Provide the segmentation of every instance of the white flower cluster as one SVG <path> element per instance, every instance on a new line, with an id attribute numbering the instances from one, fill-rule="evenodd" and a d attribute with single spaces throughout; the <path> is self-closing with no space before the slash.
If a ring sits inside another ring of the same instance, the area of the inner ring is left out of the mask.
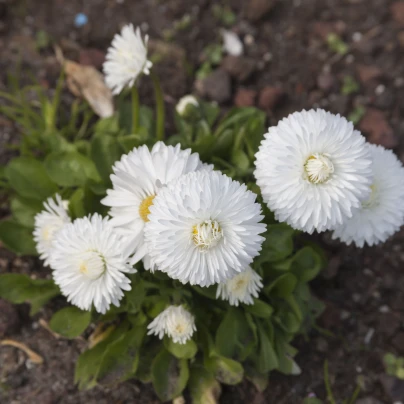
<path id="1" fill-rule="evenodd" d="M 368 144 L 365 139 L 345 118 L 320 110 L 310 110 L 291 114 L 276 126 L 270 128 L 264 139 L 256 156 L 256 164 L 255 176 L 265 201 L 278 220 L 286 222 L 294 228 L 307 232 L 333 230 L 333 236 L 349 244 L 353 242 L 361 248 L 365 243 L 372 245 L 383 242 L 404 224 L 404 168 L 395 155 L 382 147 Z"/>
<path id="2" fill-rule="evenodd" d="M 44 210 L 36 216 L 34 237 L 40 257 L 52 268 L 54 280 L 71 303 L 82 309 L 105 313 L 112 305 L 119 306 L 125 290 L 131 290 L 131 279 L 126 275 L 137 271 L 132 266 L 142 260 L 144 268 L 152 272 L 157 270 L 180 282 L 203 287 L 217 285 L 216 297 L 229 301 L 229 305 L 253 304 L 263 286 L 262 279 L 250 266 L 261 250 L 266 230 L 260 204 L 256 202 L 256 196 L 245 185 L 235 181 L 201 161 L 197 153 L 157 142 L 151 150 L 146 146 L 137 147 L 114 164 L 111 179 L 112 185 L 102 203 L 110 208 L 109 217 L 104 218 L 97 214 L 71 221 L 66 202 L 58 195 L 45 201 Z M 286 222 L 294 228 L 308 232 L 333 230 L 333 237 L 362 247 L 365 243 L 372 245 L 384 241 L 404 224 L 404 168 L 392 152 L 366 143 L 364 137 L 344 118 L 319 110 L 292 114 L 268 130 L 257 154 L 254 174 L 264 199 L 279 221 Z M 121 34 L 115 36 L 104 66 L 107 84 L 115 93 L 134 85 L 141 73 L 148 74 L 152 64 L 147 58 L 147 36 L 143 42 L 139 30 L 130 25 L 123 28 Z M 165 334 L 176 343 L 185 344 L 196 330 L 194 316 L 181 305 L 168 307 L 149 324 L 149 332 L 162 338 Z M 176 109 L 180 116 L 189 106 L 198 107 L 198 102 L 192 95 L 182 98 Z"/>
<path id="3" fill-rule="evenodd" d="M 119 306 L 124 291 L 131 288 L 130 279 L 125 275 L 135 271 L 131 266 L 143 259 L 144 268 L 152 271 L 159 270 L 184 283 L 202 286 L 208 286 L 221 283 L 219 289 L 226 287 L 221 296 L 235 306 L 240 303 L 252 304 L 262 286 L 261 279 L 249 266 L 260 251 L 266 226 L 262 222 L 261 206 L 256 201 L 256 196 L 244 186 L 200 161 L 199 154 L 157 142 L 150 151 L 145 145 L 135 149 L 115 164 L 111 175 L 112 187 L 102 202 L 110 207 L 109 218 L 102 218 L 99 214 L 70 221 L 65 202 L 57 194 L 55 202 L 51 197 L 45 204 L 45 210 L 36 216 L 35 240 L 42 257 L 50 263 L 54 279 L 70 302 L 84 310 L 90 310 L 93 305 L 98 312 L 105 313 L 112 304 Z M 192 335 L 195 328 L 193 316 L 180 306 L 172 306 L 159 315 L 150 325 L 150 332 L 160 336 L 167 334 L 174 342 L 185 343 Z"/>

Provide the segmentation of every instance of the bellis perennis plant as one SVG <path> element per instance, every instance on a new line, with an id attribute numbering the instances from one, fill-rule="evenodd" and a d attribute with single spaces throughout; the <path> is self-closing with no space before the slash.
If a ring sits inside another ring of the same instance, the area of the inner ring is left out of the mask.
<path id="1" fill-rule="evenodd" d="M 299 374 L 297 350 L 291 345 L 296 334 L 308 332 L 323 306 L 311 293 L 309 283 L 325 265 L 324 254 L 300 233 L 332 231 L 333 238 L 359 246 L 381 244 L 404 224 L 404 167 L 392 152 L 368 143 L 346 118 L 320 110 L 296 112 L 266 130 L 266 114 L 254 108 L 235 108 L 221 118 L 217 105 L 188 96 L 178 102 L 174 118 L 176 128 L 166 135 L 163 93 L 148 56 L 147 39 L 129 24 L 114 38 L 104 66 L 107 85 L 116 93 L 122 92 L 117 115 L 99 121 L 93 126 L 74 126 L 79 120 L 72 109 L 71 121 L 48 119 L 49 104 L 56 117 L 58 102 L 40 97 L 44 105 L 39 112 L 29 103 L 22 105 L 39 127 L 24 126 L 20 156 L 13 158 L 0 173 L 0 189 L 9 200 L 11 217 L 0 221 L 0 239 L 7 248 L 21 255 L 38 255 L 45 267 L 30 276 L 12 273 L 0 274 L 0 296 L 15 303 L 30 302 L 33 314 L 55 296 L 63 295 L 68 305 L 54 314 L 49 323 L 52 330 L 65 338 L 75 338 L 82 334 L 89 344 L 77 361 L 75 379 L 81 389 L 132 378 L 153 383 L 156 393 L 164 401 L 180 396 L 186 387 L 197 404 L 219 383 L 235 384 L 246 376 L 262 389 L 271 371 Z M 149 74 L 155 87 L 156 111 L 140 105 L 137 90 L 140 77 L 147 81 Z M 24 95 L 16 94 L 14 108 L 20 108 Z M 125 89 L 130 89 L 132 99 L 128 98 Z"/>

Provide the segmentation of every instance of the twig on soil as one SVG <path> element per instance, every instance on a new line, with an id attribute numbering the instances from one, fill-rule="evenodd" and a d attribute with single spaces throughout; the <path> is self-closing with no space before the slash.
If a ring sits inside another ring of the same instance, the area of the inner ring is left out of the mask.
<path id="1" fill-rule="evenodd" d="M 54 337 L 57 339 L 61 338 L 61 335 L 56 333 L 50 328 L 48 324 L 44 319 L 40 319 L 39 322 L 40 325 L 46 330 Z"/>
<path id="2" fill-rule="evenodd" d="M 40 355 L 36 353 L 27 346 L 25 344 L 12 340 L 2 340 L 1 342 L 0 340 L 0 345 L 5 346 L 12 346 L 22 350 L 26 353 L 32 363 L 37 364 L 43 364 L 44 360 L 43 359 Z"/>

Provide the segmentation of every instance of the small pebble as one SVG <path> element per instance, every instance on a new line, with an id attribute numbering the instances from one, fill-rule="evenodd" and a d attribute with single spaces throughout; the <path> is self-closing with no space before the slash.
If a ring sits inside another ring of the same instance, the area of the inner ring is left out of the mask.
<path id="1" fill-rule="evenodd" d="M 354 55 L 350 54 L 348 54 L 345 59 L 346 63 L 348 64 L 352 64 L 355 60 L 355 59 Z"/>
<path id="2" fill-rule="evenodd" d="M 252 45 L 255 41 L 255 39 L 251 34 L 247 34 L 244 38 L 244 43 L 248 46 Z"/>
<path id="3" fill-rule="evenodd" d="M 378 95 L 379 95 L 383 94 L 386 88 L 383 84 L 381 84 L 377 86 L 375 90 L 375 94 Z"/>
<path id="4" fill-rule="evenodd" d="M 355 32 L 354 34 L 353 32 L 352 39 L 355 43 L 356 42 L 362 41 L 361 40 L 363 36 L 362 33 L 358 32 Z"/>
<path id="5" fill-rule="evenodd" d="M 350 314 L 348 311 L 342 310 L 340 316 L 341 320 L 345 320 L 349 318 L 350 318 L 351 315 Z"/>
<path id="6" fill-rule="evenodd" d="M 387 313 L 390 312 L 390 308 L 386 305 L 384 305 L 379 308 L 379 312 L 383 313 Z"/>
<path id="7" fill-rule="evenodd" d="M 273 57 L 272 53 L 268 52 L 263 55 L 263 60 L 266 62 L 270 62 L 273 58 Z"/>
<path id="8" fill-rule="evenodd" d="M 354 293 L 352 296 L 353 301 L 357 303 L 358 302 L 361 300 L 361 295 L 357 293 Z"/>
<path id="9" fill-rule="evenodd" d="M 140 25 L 140 27 L 143 32 L 147 32 L 149 29 L 149 24 L 146 22 L 142 22 Z"/>
<path id="10" fill-rule="evenodd" d="M 359 366 L 357 366 L 356 369 L 357 373 L 362 373 L 362 368 Z"/>
<path id="11" fill-rule="evenodd" d="M 375 329 L 374 328 L 370 328 L 366 334 L 365 338 L 364 339 L 364 343 L 367 345 L 369 345 L 372 339 L 375 332 Z"/>

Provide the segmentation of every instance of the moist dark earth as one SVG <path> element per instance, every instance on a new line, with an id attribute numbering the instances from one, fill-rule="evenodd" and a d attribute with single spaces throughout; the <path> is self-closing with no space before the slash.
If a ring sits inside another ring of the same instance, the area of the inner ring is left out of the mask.
<path id="1" fill-rule="evenodd" d="M 0 0 L 0 90 L 6 90 L 6 75 L 20 63 L 23 72 L 30 70 L 45 88 L 52 88 L 60 70 L 51 45 L 38 50 L 38 32 L 44 31 L 72 59 L 99 68 L 111 39 L 123 24 L 131 22 L 142 27 L 154 41 L 163 41 L 170 29 L 172 38 L 167 52 L 168 56 L 158 67 L 168 108 L 172 108 L 181 95 L 193 92 L 205 98 L 218 101 L 223 107 L 256 105 L 268 114 L 268 122 L 275 123 L 292 111 L 319 107 L 347 116 L 360 110 L 363 116 L 357 126 L 370 141 L 393 149 L 404 162 L 404 1 L 378 0 L 238 0 L 220 1 L 198 0 L 108 0 L 68 1 Z M 273 372 L 266 390 L 261 394 L 247 381 L 235 387 L 224 386 L 220 403 L 287 404 L 301 403 L 310 393 L 326 401 L 323 366 L 328 359 L 331 384 L 337 403 L 350 398 L 357 385 L 362 389 L 355 403 L 370 404 L 404 402 L 404 382 L 387 375 L 382 360 L 386 352 L 404 356 L 404 229 L 382 246 L 359 249 L 332 242 L 328 234 L 319 237 L 329 257 L 328 266 L 312 284 L 313 291 L 326 304 L 326 310 L 307 339 L 298 338 L 295 344 L 300 351 L 296 359 L 302 370 L 302 375 L 287 377 Z M 43 366 L 33 365 L 19 349 L 0 345 L 0 403 L 19 403 L 159 403 L 151 387 L 130 380 L 113 389 L 98 388 L 80 393 L 73 383 L 74 363 L 80 352 L 85 349 L 85 341 L 57 339 L 40 324 L 41 320 L 48 321 L 53 311 L 64 302 L 56 300 L 31 319 L 26 304 L 15 307 L 0 299 L 0 339 L 11 339 L 24 343 L 44 358 Z M 204 60 L 203 49 L 211 43 L 220 43 L 220 30 L 225 27 L 222 19 L 214 16 L 214 5 L 230 7 L 236 19 L 231 27 L 244 41 L 244 55 L 238 58 L 224 57 L 217 71 L 205 81 L 195 82 L 194 73 Z M 0 272 L 28 273 L 40 277 L 50 276 L 37 259 L 16 257 L 0 246 Z M 18 141 L 19 131 L 5 116 L 0 116 L 0 164 L 6 163 L 12 153 L 7 146 Z M 337 53 L 326 43 L 330 33 L 336 33 L 346 46 L 345 52 Z M 79 11 L 87 15 L 89 23 L 79 28 L 75 27 L 74 18 Z M 182 30 L 172 31 L 173 25 L 188 14 L 192 22 Z M 143 87 L 143 99 L 150 99 L 148 87 Z M 1 201 L 1 216 L 7 216 L 7 209 Z M 351 77 L 357 85 L 347 89 Z M 64 95 L 67 103 L 72 97 L 66 90 Z M 185 55 L 186 64 L 178 62 Z"/>

